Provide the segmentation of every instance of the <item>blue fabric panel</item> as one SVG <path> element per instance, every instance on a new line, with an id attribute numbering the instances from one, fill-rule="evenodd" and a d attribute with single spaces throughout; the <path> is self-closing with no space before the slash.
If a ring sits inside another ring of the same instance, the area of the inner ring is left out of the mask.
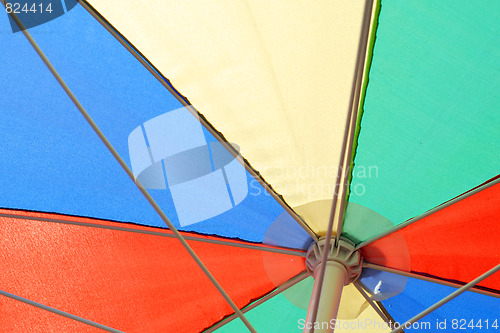
<path id="1" fill-rule="evenodd" d="M 264 236 L 264 243 L 271 245 L 278 246 L 302 249 L 308 249 L 313 240 L 309 234 L 297 223 L 295 223 L 290 215 L 284 210 L 276 219 L 273 223 L 267 230 Z"/>
<path id="2" fill-rule="evenodd" d="M 163 223 L 90 128 L 23 36 L 11 33 L 9 19 L 0 15 L 0 50 L 7 61 L 0 62 L 0 133 L 1 137 L 0 154 L 0 207 L 52 212 L 108 219 L 164 227 Z M 79 5 L 61 17 L 28 30 L 73 92 L 125 161 L 132 167 L 129 151 L 129 136 L 142 137 L 148 130 L 144 124 L 154 118 L 183 107 L 130 53 Z M 233 237 L 255 242 L 262 242 L 267 229 L 284 210 L 245 170 L 243 176 L 248 193 L 244 196 L 241 184 L 234 184 L 233 178 L 242 176 L 231 166 L 224 174 L 226 189 L 232 196 L 231 208 L 214 217 L 181 227 L 170 189 L 150 189 L 151 194 L 174 224 L 182 230 Z M 149 182 L 154 183 L 165 174 L 165 167 L 158 163 Z M 201 129 L 207 147 L 216 140 L 207 130 Z M 151 148 L 146 138 L 137 149 Z M 190 208 L 197 209 L 194 201 Z M 296 243 L 287 246 L 298 248 Z"/>
<path id="3" fill-rule="evenodd" d="M 404 330 L 408 332 L 498 332 L 500 328 L 500 299 L 472 292 L 465 292 L 436 310 L 425 317 L 411 328 Z M 457 289 L 416 279 L 410 278 L 404 292 L 396 296 L 382 302 L 392 316 L 397 322 L 402 323 L 409 319 L 450 294 Z M 493 328 L 495 320 L 498 326 Z M 474 323 L 474 328 L 467 326 Z M 475 325 L 482 325 L 481 329 Z"/>
<path id="4" fill-rule="evenodd" d="M 143 216 L 153 224 L 160 224 L 159 218 L 154 215 L 146 202 L 125 173 L 119 172 L 119 166 L 85 121 L 22 34 L 9 32 L 9 22 L 6 16 L 1 15 L 0 24 L 0 48 L 2 56 L 9 61 L 0 62 L 0 158 L 0 206 L 6 208 L 36 210 L 136 222 L 144 221 Z M 45 25 L 39 27 L 41 33 L 34 33 L 35 38 L 48 29 Z"/>

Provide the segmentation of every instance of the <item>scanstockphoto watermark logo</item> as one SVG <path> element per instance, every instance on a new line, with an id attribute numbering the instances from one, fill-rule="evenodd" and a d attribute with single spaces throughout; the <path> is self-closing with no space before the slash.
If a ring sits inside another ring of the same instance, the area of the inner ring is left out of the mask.
<path id="1" fill-rule="evenodd" d="M 345 177 L 349 176 L 351 172 L 349 167 L 344 169 L 330 166 L 317 166 L 308 163 L 300 167 L 286 166 L 264 170 L 260 170 L 263 175 L 271 175 L 273 180 L 279 184 L 281 180 L 285 185 L 278 189 L 279 193 L 285 196 L 290 195 L 300 195 L 310 200 L 314 200 L 317 196 L 322 195 L 330 196 L 334 193 L 339 193 L 339 185 L 336 184 L 337 174 L 339 171 Z M 379 168 L 375 165 L 357 165 L 352 171 L 352 175 L 356 182 L 350 186 L 351 193 L 357 196 L 363 196 L 366 192 L 366 184 L 371 179 L 375 179 L 379 177 Z M 257 196 L 263 194 L 270 195 L 262 187 L 257 180 L 253 179 L 250 183 L 250 195 Z"/>
<path id="2" fill-rule="evenodd" d="M 339 320 L 333 319 L 327 322 L 309 322 L 304 319 L 298 320 L 298 327 L 300 330 L 307 329 L 321 329 L 325 330 L 340 329 L 357 331 L 364 330 L 368 332 L 381 329 L 390 330 L 401 327 L 405 331 L 427 331 L 431 332 L 448 331 L 474 331 L 474 332 L 494 330 L 496 332 L 500 326 L 500 320 L 493 318 L 460 318 L 438 319 L 434 321 L 421 321 L 402 323 L 390 320 L 387 322 L 368 319 L 346 320 Z"/>
<path id="3" fill-rule="evenodd" d="M 29 29 L 43 24 L 53 20 L 63 15 L 72 9 L 77 5 L 77 0 L 7 0 L 5 3 L 5 11 L 10 22 L 11 28 L 13 33 L 21 31 L 21 28 L 16 21 L 15 17 L 21 22 L 24 29 Z"/>
<path id="4" fill-rule="evenodd" d="M 437 320 L 436 322 L 424 321 L 419 321 L 412 323 L 401 323 L 389 320 L 388 322 L 369 319 L 345 320 L 339 320 L 333 319 L 327 322 L 309 322 L 304 319 L 298 320 L 298 328 L 302 330 L 305 329 L 312 329 L 333 330 L 338 329 L 358 331 L 363 330 L 370 332 L 374 330 L 391 330 L 402 326 L 402 330 L 408 330 L 428 331 L 432 332 L 441 330 L 445 330 L 451 327 L 453 329 L 458 329 L 457 320 L 450 321 L 444 320 Z"/>
<path id="5" fill-rule="evenodd" d="M 247 179 L 247 172 L 240 161 L 241 155 L 230 153 L 225 144 L 212 141 L 208 142 L 199 119 L 185 108 L 181 108 L 165 113 L 140 124 L 128 135 L 128 147 L 131 166 L 135 179 L 147 189 L 168 192 L 172 199 L 181 226 L 188 226 L 220 215 L 236 207 L 248 196 L 270 195 L 255 178 Z M 274 180 L 292 180 L 280 194 L 287 195 L 303 195 L 313 201 L 319 193 L 326 194 L 329 198 L 337 189 L 334 184 L 338 169 L 324 166 L 314 166 L 307 164 L 302 167 L 296 168 L 288 166 L 266 170 L 265 176 L 270 172 L 275 174 Z M 357 179 L 378 178 L 378 168 L 374 166 L 357 166 L 354 170 Z M 364 184 L 358 183 L 350 188 L 357 195 L 363 195 L 365 191 Z M 349 169 L 344 170 L 346 176 L 350 174 Z M 231 144 L 234 149 L 238 150 L 237 145 Z M 306 182 L 311 179 L 319 181 Z"/>

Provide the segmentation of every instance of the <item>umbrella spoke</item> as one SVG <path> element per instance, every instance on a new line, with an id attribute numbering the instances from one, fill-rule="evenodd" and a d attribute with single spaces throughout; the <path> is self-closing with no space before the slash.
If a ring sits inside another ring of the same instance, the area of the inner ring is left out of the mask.
<path id="1" fill-rule="evenodd" d="M 461 284 L 455 283 L 444 280 L 439 278 L 435 278 L 415 273 L 403 271 L 375 264 L 364 262 L 363 267 L 400 275 L 421 280 L 434 283 L 457 288 L 464 286 Z M 473 292 L 489 296 L 500 298 L 500 294 L 499 294 L 485 290 L 479 289 L 474 287 L 469 290 Z"/>
<path id="2" fill-rule="evenodd" d="M 386 315 L 374 302 L 369 296 L 363 289 L 358 282 L 354 282 L 354 285 L 356 288 L 365 299 L 375 311 L 389 326 L 392 330 L 392 322 Z"/>
<path id="3" fill-rule="evenodd" d="M 151 235 L 172 238 L 176 238 L 176 236 L 167 229 L 156 231 L 142 229 L 145 228 L 151 229 L 151 227 L 135 228 L 101 224 L 67 220 L 23 215 L 0 213 L 0 217 L 39 221 L 46 222 L 80 226 L 97 228 L 120 231 Z M 305 252 L 297 251 L 285 248 L 273 247 L 248 243 L 235 242 L 221 238 L 216 239 L 203 237 L 202 235 L 198 236 L 182 235 L 186 240 L 230 246 L 255 250 L 283 254 L 292 255 L 300 257 L 305 257 Z"/>
<path id="4" fill-rule="evenodd" d="M 285 282 L 270 293 L 242 309 L 242 313 L 246 313 L 274 297 L 278 295 L 297 284 L 310 276 L 308 273 L 304 271 L 291 279 Z M 204 333 L 211 333 L 232 321 L 238 317 L 233 314 L 224 320 L 211 327 L 207 329 Z"/>
<path id="5" fill-rule="evenodd" d="M 403 223 L 396 226 L 396 227 L 381 234 L 365 241 L 357 245 L 356 249 L 360 249 L 395 232 L 396 232 L 424 218 L 441 210 L 454 204 L 467 198 L 492 186 L 500 183 L 500 175 L 499 175 L 480 185 L 440 205 L 420 215 L 410 219 Z"/>
<path id="6" fill-rule="evenodd" d="M 384 306 L 381 301 L 376 301 L 375 303 L 377 304 L 380 309 L 385 315 L 389 320 L 389 327 L 390 329 L 394 329 L 394 325 L 392 325 L 396 322 L 395 320 L 390 314 Z M 402 332 L 402 333 L 406 333 L 405 332 L 404 330 L 400 332 Z"/>
<path id="7" fill-rule="evenodd" d="M 410 327 L 411 324 L 421 319 L 435 310 L 471 288 L 477 284 L 495 273 L 500 270 L 500 264 L 499 264 L 488 271 L 467 284 L 463 286 L 454 292 L 423 311 L 407 321 L 403 324 L 397 328 L 391 331 L 390 333 L 397 333 L 402 331 L 406 327 Z"/>
<path id="8" fill-rule="evenodd" d="M 357 280 L 354 284 L 354 285 L 361 294 L 367 301 L 377 313 L 388 325 L 390 329 L 394 329 L 394 325 L 395 321 L 382 304 L 380 301 L 374 302 L 370 297 L 364 290 Z"/>
<path id="9" fill-rule="evenodd" d="M 364 8 L 364 16 L 359 41 L 356 65 L 353 78 L 349 108 L 344 135 L 344 139 L 339 160 L 341 164 L 337 170 L 337 175 L 329 221 L 326 233 L 325 249 L 330 249 L 330 237 L 333 233 L 333 227 L 336 223 L 336 230 L 335 241 L 338 242 L 342 228 L 348 184 L 348 169 L 351 164 L 351 156 L 353 147 L 355 130 L 357 119 L 360 93 L 362 84 L 363 64 L 364 66 L 368 40 L 373 1 L 366 0 Z M 319 286 L 313 292 L 311 299 L 313 303 L 310 309 L 311 313 L 308 314 L 308 320 L 315 323 L 317 316 L 320 297 L 326 269 L 327 259 L 329 251 L 325 250 L 323 254 L 323 259 L 316 278 L 316 282 Z"/>
<path id="10" fill-rule="evenodd" d="M 298 214 L 285 202 L 282 196 L 278 195 L 270 185 L 266 181 L 239 153 L 232 145 L 223 138 L 222 134 L 217 131 L 189 102 L 186 97 L 182 96 L 171 84 L 169 80 L 129 41 L 118 31 L 94 8 L 86 0 L 78 0 L 82 7 L 100 23 L 124 48 L 151 73 L 189 112 L 198 118 L 203 127 L 207 129 L 246 169 L 273 198 L 282 206 L 303 229 L 312 237 L 314 241 L 319 240 L 317 236 Z"/>
<path id="11" fill-rule="evenodd" d="M 16 16 L 13 11 L 9 14 L 19 27 L 28 41 L 52 74 L 82 115 L 114 157 L 120 165 L 165 223 L 172 231 L 176 237 L 207 277 L 238 316 L 243 322 L 250 332 L 256 332 L 255 330 L 226 292 L 192 249 L 187 242 L 171 222 L 141 183 L 136 179 L 132 171 L 111 144 L 66 84 L 62 78 L 52 65 L 43 52 L 31 36 L 17 16 Z M 5 6 L 5 1 L 1 0 L 3 5 Z"/>
<path id="12" fill-rule="evenodd" d="M 0 290 L 0 295 L 22 302 L 33 306 L 56 314 L 79 322 L 101 329 L 110 332 L 118 333 L 122 333 L 122 331 L 103 325 L 81 317 L 68 313 L 46 305 L 15 295 L 4 291 Z"/>

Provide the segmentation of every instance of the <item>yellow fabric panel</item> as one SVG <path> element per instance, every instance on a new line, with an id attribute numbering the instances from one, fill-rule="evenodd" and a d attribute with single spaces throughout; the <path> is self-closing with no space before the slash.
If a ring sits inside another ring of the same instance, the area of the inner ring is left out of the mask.
<path id="1" fill-rule="evenodd" d="M 294 207 L 295 212 L 302 217 L 304 221 L 306 221 L 313 231 L 319 236 L 325 236 L 326 234 L 327 225 L 331 210 L 332 203 L 332 199 L 326 199 L 322 200 L 314 201 L 306 204 Z M 336 229 L 334 227 L 334 235 Z"/>
<path id="2" fill-rule="evenodd" d="M 336 175 L 346 119 L 362 18 L 363 1 L 357 0 L 294 1 L 284 0 L 266 1 L 262 0 L 246 1 L 227 0 L 209 1 L 158 1 L 90 0 L 90 4 L 141 51 L 172 83 L 227 139 L 240 147 L 242 154 L 285 199 L 292 207 L 323 199 L 331 199 Z"/>
<path id="3" fill-rule="evenodd" d="M 386 333 L 391 331 L 374 309 L 366 301 L 353 284 L 344 287 L 342 294 L 338 315 L 338 325 L 335 332 L 342 332 L 359 333 L 363 332 Z"/>
<path id="4" fill-rule="evenodd" d="M 340 320 L 346 320 L 358 318 L 361 313 L 369 306 L 368 302 L 365 299 L 359 292 L 353 284 L 349 284 L 343 289 L 337 317 Z"/>

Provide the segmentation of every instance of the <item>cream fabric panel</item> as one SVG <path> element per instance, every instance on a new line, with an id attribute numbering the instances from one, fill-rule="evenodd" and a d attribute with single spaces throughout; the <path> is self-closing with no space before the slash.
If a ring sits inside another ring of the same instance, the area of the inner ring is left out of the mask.
<path id="1" fill-rule="evenodd" d="M 363 0 L 348 0 L 307 1 L 303 0 L 224 0 L 208 1 L 186 0 L 170 1 L 148 0 L 90 0 L 91 4 L 142 52 L 203 115 L 231 142 L 240 146 L 242 154 L 284 198 L 293 207 L 319 200 L 332 198 L 348 107 L 362 18 Z M 321 231 L 328 217 L 322 215 L 308 222 L 315 231 Z"/>

